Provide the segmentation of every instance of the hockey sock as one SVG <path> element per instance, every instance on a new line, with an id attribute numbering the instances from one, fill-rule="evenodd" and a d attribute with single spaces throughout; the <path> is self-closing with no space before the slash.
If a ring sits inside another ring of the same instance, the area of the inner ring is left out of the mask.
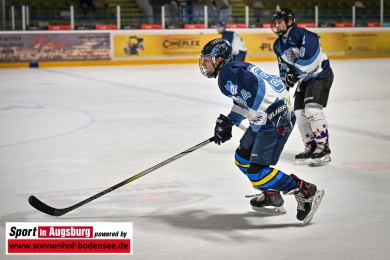
<path id="1" fill-rule="evenodd" d="M 298 187 L 299 187 L 299 181 L 297 181 L 288 175 L 281 171 L 275 168 L 271 167 L 266 167 L 259 165 L 255 164 L 251 164 L 247 172 L 247 176 L 252 184 L 254 186 L 258 189 L 267 190 L 271 189 L 281 191 L 289 191 Z"/>
<path id="2" fill-rule="evenodd" d="M 250 165 L 249 159 L 250 157 L 250 152 L 240 146 L 236 151 L 235 156 L 235 163 L 238 168 L 245 174 L 246 174 L 248 169 Z"/>
<path id="3" fill-rule="evenodd" d="M 328 138 L 328 126 L 327 121 L 325 115 L 323 111 L 322 105 L 313 103 L 311 103 L 306 105 L 305 110 L 306 115 L 308 118 L 310 122 L 312 132 L 316 143 L 326 143 Z"/>
<path id="4" fill-rule="evenodd" d="M 310 122 L 306 116 L 304 109 L 295 111 L 297 120 L 298 127 L 300 134 L 301 137 L 305 145 L 313 141 L 314 140 L 314 136 L 312 130 Z"/>

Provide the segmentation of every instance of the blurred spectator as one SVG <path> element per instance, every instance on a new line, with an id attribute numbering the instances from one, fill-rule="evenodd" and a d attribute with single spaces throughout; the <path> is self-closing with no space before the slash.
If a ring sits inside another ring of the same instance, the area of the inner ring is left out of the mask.
<path id="1" fill-rule="evenodd" d="M 89 8 L 90 9 L 94 12 L 96 11 L 96 7 L 94 1 L 92 0 L 80 0 L 80 5 L 82 9 L 84 16 L 86 16 L 88 12 Z"/>
<path id="2" fill-rule="evenodd" d="M 223 22 L 219 22 L 216 24 L 217 32 L 222 35 L 220 36 L 225 39 L 230 43 L 232 47 L 232 53 L 234 62 L 235 61 L 245 61 L 245 58 L 247 53 L 247 49 L 245 44 L 241 37 L 236 33 L 235 32 L 226 30 L 226 24 Z"/>
<path id="3" fill-rule="evenodd" d="M 226 0 L 213 0 L 212 3 L 212 4 L 215 8 L 217 12 L 217 15 L 218 19 L 223 19 L 227 18 L 230 14 L 229 15 L 230 6 L 228 1 Z"/>
<path id="4" fill-rule="evenodd" d="M 180 18 L 179 17 L 180 12 L 178 3 L 176 2 L 178 1 L 172 0 L 169 4 L 169 10 L 171 18 L 176 19 Z"/>

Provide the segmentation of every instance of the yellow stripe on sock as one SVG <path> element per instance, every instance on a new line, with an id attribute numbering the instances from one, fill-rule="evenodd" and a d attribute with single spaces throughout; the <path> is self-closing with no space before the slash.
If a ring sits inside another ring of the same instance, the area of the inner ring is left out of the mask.
<path id="1" fill-rule="evenodd" d="M 279 171 L 277 169 L 273 169 L 273 171 L 269 173 L 266 177 L 263 178 L 258 181 L 255 182 L 251 181 L 251 183 L 255 186 L 259 186 L 263 185 L 273 179 L 275 176 Z"/>
<path id="2" fill-rule="evenodd" d="M 236 159 L 235 162 L 235 163 L 238 167 L 239 166 L 246 168 L 250 168 L 249 167 L 250 164 L 243 164 L 239 163 Z"/>

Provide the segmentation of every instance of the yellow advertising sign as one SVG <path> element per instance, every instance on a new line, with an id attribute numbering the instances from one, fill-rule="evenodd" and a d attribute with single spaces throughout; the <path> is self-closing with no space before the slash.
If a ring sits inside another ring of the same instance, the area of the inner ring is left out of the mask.
<path id="1" fill-rule="evenodd" d="M 141 34 L 137 35 L 113 35 L 114 43 L 113 42 L 114 51 L 114 58 L 148 57 L 172 57 L 185 56 L 198 57 L 203 46 L 210 40 L 221 37 L 217 34 L 197 34 L 175 35 L 150 35 Z M 267 34 L 259 33 L 253 33 L 251 34 L 240 34 L 247 46 L 249 57 L 258 57 L 273 56 L 273 43 L 277 36 L 272 33 Z"/>
<path id="2" fill-rule="evenodd" d="M 277 37 L 274 33 L 261 33 L 241 34 L 240 32 L 240 35 L 243 39 L 246 45 L 248 52 L 247 57 L 270 57 L 270 56 L 274 57 L 275 55 L 273 51 L 273 44 Z"/>
<path id="3" fill-rule="evenodd" d="M 114 59 L 129 59 L 137 57 L 153 58 L 165 58 L 170 57 L 174 58 L 189 57 L 198 57 L 201 49 L 208 41 L 220 37 L 218 34 L 172 34 L 168 35 L 158 34 L 113 34 Z M 390 32 L 362 32 L 319 32 L 321 39 L 321 45 L 324 51 L 329 55 L 340 56 L 358 54 L 390 54 Z M 275 57 L 273 50 L 273 45 L 277 36 L 272 33 L 239 33 L 247 47 L 248 53 L 247 58 L 260 58 Z"/>
<path id="4" fill-rule="evenodd" d="M 324 51 L 328 54 L 344 56 L 344 55 L 359 54 L 390 54 L 390 32 L 322 32 L 319 33 L 321 40 L 321 45 Z M 274 56 L 273 48 L 273 44 L 277 36 L 272 33 L 261 33 L 255 34 L 240 34 L 246 44 L 248 51 L 247 57 L 267 57 L 271 55 Z"/>
<path id="5" fill-rule="evenodd" d="M 321 44 L 323 49 L 326 53 L 340 55 L 363 54 L 390 54 L 390 32 L 345 32 L 341 33 L 329 32 L 327 33 L 319 33 L 321 40 Z"/>
<path id="6" fill-rule="evenodd" d="M 114 58 L 148 57 L 176 57 L 180 56 L 187 57 L 199 57 L 202 48 L 208 41 L 220 37 L 216 34 L 202 34 L 180 35 L 149 35 L 142 34 L 138 35 L 113 35 L 114 43 Z"/>

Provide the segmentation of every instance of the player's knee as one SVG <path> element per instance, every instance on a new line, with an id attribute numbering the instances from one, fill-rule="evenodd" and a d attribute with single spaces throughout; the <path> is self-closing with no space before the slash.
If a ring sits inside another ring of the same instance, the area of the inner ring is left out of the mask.
<path id="1" fill-rule="evenodd" d="M 268 168 L 270 166 L 261 165 L 253 163 L 251 163 L 248 169 L 248 174 L 261 174 L 264 170 Z"/>
<path id="2" fill-rule="evenodd" d="M 307 120 L 306 116 L 305 111 L 304 109 L 301 109 L 294 111 L 296 116 L 296 119 L 298 123 L 299 125 L 299 123 L 304 121 Z"/>
<path id="3" fill-rule="evenodd" d="M 246 174 L 250 164 L 249 159 L 250 161 L 250 156 L 251 152 L 248 150 L 240 146 L 236 149 L 235 158 L 235 163 L 236 165 L 242 172 Z"/>
<path id="4" fill-rule="evenodd" d="M 305 112 L 306 116 L 309 120 L 310 121 L 325 120 L 325 115 L 323 111 L 323 108 L 321 104 L 311 103 L 310 103 L 305 106 Z"/>
<path id="5" fill-rule="evenodd" d="M 239 146 L 236 150 L 236 155 L 237 155 L 242 158 L 248 161 L 249 161 L 251 153 L 252 152 L 247 149 L 246 149 L 241 146 Z"/>

